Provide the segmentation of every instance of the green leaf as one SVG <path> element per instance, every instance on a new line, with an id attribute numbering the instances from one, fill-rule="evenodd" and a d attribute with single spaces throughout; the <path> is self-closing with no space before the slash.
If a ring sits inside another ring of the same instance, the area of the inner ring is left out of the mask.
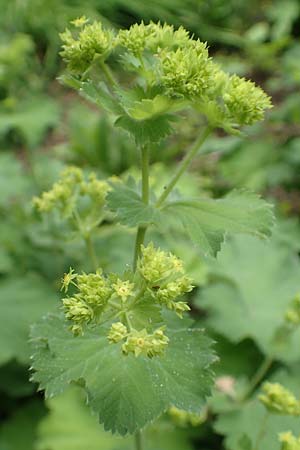
<path id="1" fill-rule="evenodd" d="M 101 449 L 106 450 L 115 450 L 128 447 L 128 439 L 117 437 L 105 432 L 98 422 L 97 417 L 92 415 L 84 399 L 83 391 L 77 387 L 73 386 L 61 395 L 53 399 L 48 399 L 46 403 L 50 413 L 41 421 L 38 430 L 38 438 L 36 448 L 38 450 L 97 450 Z"/>
<path id="2" fill-rule="evenodd" d="M 192 240 L 198 245 L 205 254 L 216 255 L 220 248 L 226 233 L 244 233 L 256 235 L 260 237 L 267 237 L 270 233 L 270 229 L 273 223 L 273 217 L 271 205 L 267 203 L 255 194 L 244 191 L 241 192 L 235 191 L 224 198 L 220 199 L 186 200 L 184 199 L 167 203 L 161 210 L 165 212 L 174 219 L 181 222 Z"/>
<path id="3" fill-rule="evenodd" d="M 130 227 L 135 227 L 141 225 L 146 225 L 157 222 L 160 212 L 151 205 L 146 205 L 142 200 L 140 195 L 137 191 L 137 187 L 131 178 L 126 184 L 121 182 L 113 183 L 113 189 L 108 193 L 107 200 L 109 208 L 117 213 L 117 217 L 120 222 L 121 223 Z"/>
<path id="4" fill-rule="evenodd" d="M 61 395 L 55 398 L 47 400 L 46 404 L 50 412 L 41 422 L 38 429 L 38 438 L 35 450 L 96 450 L 100 449 L 107 450 L 131 450 L 135 444 L 132 437 L 125 437 L 114 436 L 104 431 L 103 427 L 98 422 L 97 417 L 92 415 L 84 399 L 83 391 L 73 386 Z M 156 424 L 145 431 L 143 438 L 144 446 L 145 450 L 193 450 L 192 444 L 189 443 L 187 433 L 177 429 L 169 423 L 164 421 Z"/>
<path id="5" fill-rule="evenodd" d="M 17 410 L 11 418 L 5 422 L 4 422 L 0 429 L 0 450 L 35 450 L 35 442 L 37 431 L 37 427 L 38 423 L 45 413 L 45 409 L 41 401 L 34 400 L 25 406 Z"/>
<path id="6" fill-rule="evenodd" d="M 292 431 L 297 437 L 299 434 L 299 418 L 295 417 L 274 414 L 270 414 L 266 420 L 266 409 L 256 398 L 247 403 L 241 408 L 229 413 L 223 414 L 218 418 L 215 424 L 215 430 L 219 433 L 226 436 L 225 441 L 225 448 L 229 450 L 241 450 L 241 438 L 245 435 L 251 440 L 252 448 L 255 448 L 255 444 L 265 422 L 264 432 L 258 448 L 261 450 L 280 450 L 281 446 L 278 439 L 278 432 Z M 279 370 L 272 378 L 272 381 L 281 383 L 286 387 L 296 393 L 299 389 L 299 367 L 297 367 L 289 374 Z"/>
<path id="7" fill-rule="evenodd" d="M 0 304 L 1 308 L 0 323 L 0 364 L 3 364 L 15 357 L 21 363 L 28 364 L 30 354 L 28 342 L 30 325 L 41 318 L 42 315 L 53 310 L 56 305 L 56 295 L 49 285 L 36 276 L 27 275 L 28 277 L 8 279 L 0 283 Z"/>
<path id="8" fill-rule="evenodd" d="M 264 242 L 251 237 L 237 236 L 228 241 L 222 248 L 216 261 L 211 263 L 211 271 L 215 282 L 203 290 L 199 295 L 196 304 L 208 310 L 207 324 L 219 333 L 225 336 L 233 343 L 239 342 L 248 337 L 252 338 L 265 354 L 273 355 L 284 361 L 294 361 L 300 358 L 299 342 L 300 338 L 300 330 L 291 334 L 285 333 L 282 339 L 278 339 L 278 332 L 284 323 L 284 315 L 292 299 L 299 291 L 300 267 L 298 257 L 287 248 L 279 245 L 275 241 Z"/>
<path id="9" fill-rule="evenodd" d="M 84 98 L 111 113 L 115 115 L 120 115 L 124 113 L 124 111 L 116 99 L 108 90 L 104 82 L 96 83 L 91 80 L 85 81 L 81 81 L 70 75 L 64 75 L 59 79 L 62 83 L 70 87 L 79 91 L 79 92 Z"/>
<path id="10" fill-rule="evenodd" d="M 158 95 L 151 99 L 145 98 L 140 101 L 134 102 L 133 107 L 128 110 L 128 114 L 134 119 L 138 121 L 152 119 L 165 113 L 170 109 L 171 103 L 170 99 L 162 95 Z"/>
<path id="11" fill-rule="evenodd" d="M 210 347 L 212 342 L 198 329 L 176 329 L 168 328 L 169 345 L 164 356 L 150 359 L 144 356 L 122 355 L 120 344 L 107 344 L 107 329 L 91 330 L 82 337 L 74 338 L 63 319 L 54 315 L 49 315 L 41 323 L 33 327 L 32 333 L 34 380 L 40 383 L 40 388 L 45 389 L 47 398 L 63 392 L 71 382 L 77 382 L 84 386 L 92 409 L 99 414 L 99 419 L 105 429 L 122 434 L 133 433 L 155 419 L 172 405 L 188 411 L 199 412 L 205 398 L 209 393 L 213 375 L 209 366 L 216 360 Z"/>
<path id="12" fill-rule="evenodd" d="M 249 435 L 243 434 L 240 440 L 239 441 L 239 449 L 242 450 L 252 450 L 253 447 L 252 446 L 251 439 L 247 436 Z"/>
<path id="13" fill-rule="evenodd" d="M 128 314 L 133 327 L 133 328 L 137 329 L 141 329 L 145 328 L 146 329 L 153 328 L 153 326 L 158 327 L 163 325 L 163 321 L 160 308 L 158 304 L 153 304 L 153 302 L 149 295 L 145 294 L 142 301 L 139 301 L 134 307 Z"/>
<path id="14" fill-rule="evenodd" d="M 123 115 L 116 120 L 115 125 L 123 129 L 133 136 L 137 145 L 139 146 L 152 145 L 159 142 L 164 139 L 171 134 L 172 130 L 171 124 L 171 120 L 175 120 L 173 116 L 166 114 L 146 120 L 136 120 L 132 118 L 128 115 Z"/>

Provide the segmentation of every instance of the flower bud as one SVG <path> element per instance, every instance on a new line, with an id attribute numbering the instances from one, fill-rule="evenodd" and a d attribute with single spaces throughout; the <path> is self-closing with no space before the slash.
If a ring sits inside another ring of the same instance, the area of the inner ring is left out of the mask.
<path id="1" fill-rule="evenodd" d="M 121 341 L 127 336 L 128 332 L 127 328 L 126 327 L 123 323 L 119 322 L 115 323 L 113 323 L 110 330 L 108 335 L 108 339 L 110 343 L 117 343 Z"/>

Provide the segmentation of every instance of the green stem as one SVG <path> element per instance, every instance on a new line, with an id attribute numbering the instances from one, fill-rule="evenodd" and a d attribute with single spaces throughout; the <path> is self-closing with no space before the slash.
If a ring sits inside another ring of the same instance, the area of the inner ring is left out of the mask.
<path id="1" fill-rule="evenodd" d="M 272 365 L 274 361 L 272 357 L 266 357 L 251 380 L 247 389 L 243 396 L 242 401 L 246 400 L 260 383 L 263 379 Z"/>
<path id="2" fill-rule="evenodd" d="M 107 65 L 106 65 L 104 61 L 102 61 L 101 60 L 100 65 L 104 73 L 110 87 L 112 89 L 117 86 L 117 83 L 114 78 L 111 71 Z"/>
<path id="3" fill-rule="evenodd" d="M 212 129 L 209 125 L 190 148 L 186 155 L 182 161 L 174 175 L 170 181 L 157 201 L 156 206 L 157 207 L 161 206 L 164 201 L 168 196 L 180 178 L 187 169 L 193 159 L 197 153 L 199 149 L 210 134 Z"/>
<path id="4" fill-rule="evenodd" d="M 142 201 L 147 205 L 149 202 L 149 147 L 145 146 L 141 148 L 142 184 Z M 141 224 L 138 228 L 136 236 L 134 256 L 133 265 L 134 272 L 135 271 L 137 263 L 140 253 L 141 246 L 144 242 L 145 235 L 147 226 Z"/>
<path id="5" fill-rule="evenodd" d="M 269 412 L 267 411 L 265 414 L 261 423 L 261 426 L 259 430 L 255 444 L 253 450 L 259 450 L 259 445 L 264 436 L 266 432 L 266 427 L 269 416 Z"/>
<path id="6" fill-rule="evenodd" d="M 126 322 L 129 329 L 130 332 L 133 328 L 127 312 L 124 312 L 124 318 Z"/>
<path id="7" fill-rule="evenodd" d="M 93 265 L 93 267 L 95 271 L 97 270 L 99 266 L 98 265 L 97 257 L 95 252 L 91 237 L 90 235 L 89 235 L 85 237 L 85 242 L 88 254 Z"/>
<path id="8" fill-rule="evenodd" d="M 141 431 L 137 431 L 135 435 L 135 450 L 143 450 L 142 439 L 142 435 Z"/>

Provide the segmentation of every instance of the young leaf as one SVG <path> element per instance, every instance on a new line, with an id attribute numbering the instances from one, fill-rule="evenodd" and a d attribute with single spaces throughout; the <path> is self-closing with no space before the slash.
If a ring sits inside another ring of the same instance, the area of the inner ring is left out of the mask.
<path id="1" fill-rule="evenodd" d="M 113 184 L 113 189 L 108 193 L 107 200 L 108 204 L 111 210 L 116 212 L 118 220 L 123 224 L 132 227 L 154 223 L 158 220 L 159 215 L 159 211 L 151 205 L 146 205 L 142 200 L 140 195 L 137 191 L 136 185 L 131 180 L 126 184 L 119 182 Z"/>
<path id="2" fill-rule="evenodd" d="M 297 257 L 285 248 L 272 241 L 267 243 L 251 237 L 243 236 L 237 236 L 228 241 L 223 247 L 211 269 L 216 282 L 204 289 L 200 294 L 196 302 L 202 308 L 208 308 L 209 313 L 207 323 L 215 330 L 226 337 L 232 342 L 237 343 L 248 337 L 252 338 L 263 352 L 285 361 L 294 361 L 299 359 L 300 353 L 299 344 L 300 330 L 293 332 L 290 336 L 287 332 L 281 339 L 277 339 L 279 330 L 284 324 L 285 313 L 294 297 L 299 291 L 300 265 Z"/>
<path id="3" fill-rule="evenodd" d="M 70 87 L 79 91 L 79 92 L 84 98 L 109 112 L 115 115 L 120 115 L 124 113 L 122 108 L 119 103 L 114 97 L 108 90 L 103 82 L 96 83 L 91 80 L 81 81 L 77 79 L 71 75 L 64 75 L 59 79 L 62 83 Z"/>
<path id="4" fill-rule="evenodd" d="M 128 112 L 130 116 L 134 119 L 139 121 L 151 119 L 155 117 L 159 116 L 167 112 L 170 107 L 172 103 L 170 99 L 162 95 L 158 95 L 151 99 L 145 98 L 140 101 L 136 101 L 133 105 Z"/>
<path id="5" fill-rule="evenodd" d="M 202 250 L 205 254 L 215 255 L 219 250 L 224 239 L 225 233 L 244 233 L 256 235 L 260 237 L 264 237 L 270 234 L 270 229 L 273 223 L 272 206 L 261 199 L 255 194 L 244 191 L 244 192 L 234 191 L 224 198 L 216 200 L 212 199 L 188 200 L 184 199 L 167 203 L 162 210 L 172 217 L 178 220 L 183 224 L 192 240 L 199 245 Z"/>
<path id="6" fill-rule="evenodd" d="M 137 145 L 141 146 L 158 143 L 172 133 L 172 128 L 170 122 L 175 119 L 170 115 L 164 114 L 147 120 L 136 120 L 132 118 L 128 115 L 123 115 L 116 120 L 115 125 L 123 129 L 133 136 Z"/>
<path id="7" fill-rule="evenodd" d="M 74 338 L 63 319 L 54 315 L 49 315 L 39 324 L 33 327 L 32 333 L 34 380 L 40 383 L 40 388 L 45 389 L 47 398 L 53 396 L 65 390 L 71 382 L 76 382 L 85 387 L 90 405 L 99 415 L 99 419 L 105 429 L 122 434 L 133 433 L 155 419 L 172 405 L 188 411 L 199 412 L 212 383 L 212 373 L 209 366 L 216 360 L 211 347 L 212 342 L 198 329 L 180 329 L 177 323 L 177 328 L 167 330 L 170 342 L 164 356 L 151 358 L 142 356 L 136 357 L 132 355 L 124 356 L 121 352 L 120 344 L 109 345 L 106 329 L 86 332 L 85 336 Z"/>

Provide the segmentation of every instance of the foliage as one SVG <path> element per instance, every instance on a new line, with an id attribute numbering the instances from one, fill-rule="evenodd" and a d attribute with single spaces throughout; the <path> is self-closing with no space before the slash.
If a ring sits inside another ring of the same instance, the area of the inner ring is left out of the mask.
<path id="1" fill-rule="evenodd" d="M 153 0 L 152 4 L 133 0 L 89 1 L 69 0 L 32 0 L 25 2 L 0 0 L 1 11 L 0 80 L 0 332 L 1 450 L 130 449 L 142 445 L 144 450 L 263 450 L 299 450 L 299 244 L 299 34 L 297 27 L 300 15 L 298 0 L 247 3 L 240 0 Z M 117 436 L 105 431 L 99 420 L 109 429 L 132 432 L 142 427 L 143 437 Z M 28 368 L 33 365 L 30 373 L 49 394 L 44 402 L 37 383 L 29 383 Z M 272 203 L 279 223 L 273 228 Z M 71 166 L 80 176 L 70 181 Z M 62 73 L 62 55 L 69 69 Z M 32 328 L 31 350 L 27 341 Z M 149 174 L 148 193 L 144 185 Z M 271 95 L 274 108 L 269 110 Z"/>

